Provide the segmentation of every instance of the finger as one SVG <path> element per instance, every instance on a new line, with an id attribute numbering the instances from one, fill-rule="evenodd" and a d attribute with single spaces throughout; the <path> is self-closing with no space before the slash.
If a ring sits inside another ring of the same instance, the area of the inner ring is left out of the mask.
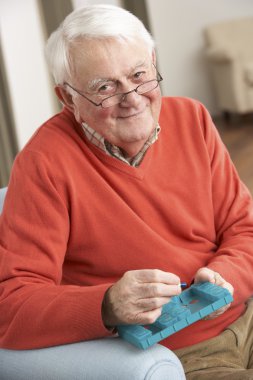
<path id="1" fill-rule="evenodd" d="M 215 284 L 222 287 L 223 288 L 227 289 L 233 296 L 234 290 L 233 286 L 224 279 L 219 273 L 215 272 L 214 271 L 215 275 L 214 276 L 215 280 Z"/>
<path id="2" fill-rule="evenodd" d="M 142 324 L 146 325 L 154 323 L 161 315 L 162 311 L 162 307 L 157 309 L 146 312 L 143 312 L 136 315 L 133 321 L 129 322 L 130 323 L 138 324 Z"/>
<path id="3" fill-rule="evenodd" d="M 205 320 L 210 320 L 216 318 L 221 315 L 229 308 L 231 304 L 229 304 L 225 306 L 212 313 L 204 318 L 202 319 Z"/>
<path id="4" fill-rule="evenodd" d="M 227 289 L 233 296 L 234 293 L 234 288 L 230 283 L 226 282 L 222 285 L 222 287 Z"/>
<path id="5" fill-rule="evenodd" d="M 231 304 L 227 305 L 221 308 L 210 314 L 210 317 L 216 317 L 224 313 L 230 306 L 230 305 Z"/>
<path id="6" fill-rule="evenodd" d="M 145 269 L 143 270 L 133 271 L 136 272 L 136 278 L 139 282 L 148 283 L 161 283 L 173 285 L 180 284 L 180 278 L 176 275 L 172 273 L 163 271 L 158 269 Z"/>
<path id="7" fill-rule="evenodd" d="M 233 296 L 234 290 L 233 286 L 224 279 L 219 273 L 212 270 L 208 268 L 201 268 L 196 274 L 195 279 L 195 283 L 201 282 L 208 281 L 224 288 L 226 288 Z"/>
<path id="8" fill-rule="evenodd" d="M 205 282 L 206 281 L 214 283 L 215 281 L 215 272 L 211 270 L 208 268 L 202 268 L 198 270 L 195 276 L 195 283 L 201 282 Z"/>
<path id="9" fill-rule="evenodd" d="M 146 312 L 144 311 L 149 311 L 161 308 L 161 307 L 171 301 L 171 297 L 158 297 L 156 298 L 151 298 L 139 299 L 136 303 L 136 308 L 141 311 Z"/>
<path id="10" fill-rule="evenodd" d="M 147 298 L 166 297 L 170 297 L 181 294 L 181 289 L 180 285 L 169 285 L 161 283 L 142 283 L 141 285 L 140 283 L 136 290 L 136 297 L 139 298 Z"/>
<path id="11" fill-rule="evenodd" d="M 219 286 L 221 286 L 225 284 L 226 282 L 224 278 L 217 272 L 213 272 L 214 278 L 214 283 Z"/>

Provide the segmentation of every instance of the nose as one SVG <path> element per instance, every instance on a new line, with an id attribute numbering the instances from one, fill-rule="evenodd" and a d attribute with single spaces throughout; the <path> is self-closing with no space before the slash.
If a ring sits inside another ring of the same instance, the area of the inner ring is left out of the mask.
<path id="1" fill-rule="evenodd" d="M 137 89 L 133 89 L 133 90 L 127 92 L 122 95 L 122 99 L 120 103 L 121 106 L 124 107 L 134 106 L 138 105 L 141 99 L 141 95 L 138 94 L 136 90 Z"/>

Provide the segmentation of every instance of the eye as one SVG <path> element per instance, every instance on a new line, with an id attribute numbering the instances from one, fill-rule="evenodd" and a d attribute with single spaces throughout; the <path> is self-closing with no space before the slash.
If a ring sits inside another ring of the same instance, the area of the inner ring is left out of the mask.
<path id="1" fill-rule="evenodd" d="M 143 70 L 144 71 L 136 71 L 138 72 L 134 73 L 133 78 L 133 82 L 139 84 L 137 83 L 142 83 L 148 80 L 148 76 L 147 71 Z"/>
<path id="2" fill-rule="evenodd" d="M 106 83 L 102 85 L 101 84 L 97 91 L 98 93 L 99 94 L 104 95 L 108 95 L 112 94 L 116 91 L 116 87 L 117 87 L 115 83 L 113 82 L 110 82 Z"/>
<path id="3" fill-rule="evenodd" d="M 138 79 L 144 75 L 146 73 L 143 71 L 139 71 L 135 73 L 134 76 L 137 80 Z"/>

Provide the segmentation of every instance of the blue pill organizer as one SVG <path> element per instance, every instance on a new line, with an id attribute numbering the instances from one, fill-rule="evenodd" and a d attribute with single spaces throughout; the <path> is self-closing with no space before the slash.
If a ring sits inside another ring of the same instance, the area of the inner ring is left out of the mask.
<path id="1" fill-rule="evenodd" d="M 149 347 L 197 321 L 202 319 L 217 310 L 233 301 L 233 298 L 231 294 L 228 290 L 209 282 L 205 282 L 196 284 L 183 291 L 180 295 L 172 297 L 170 302 L 164 305 L 161 316 L 153 323 L 149 325 L 122 325 L 116 327 L 121 338 L 142 349 L 146 349 Z"/>

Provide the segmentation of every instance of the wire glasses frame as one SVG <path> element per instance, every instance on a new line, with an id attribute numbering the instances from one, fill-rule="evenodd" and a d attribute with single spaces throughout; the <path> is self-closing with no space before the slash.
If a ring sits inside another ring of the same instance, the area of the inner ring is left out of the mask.
<path id="1" fill-rule="evenodd" d="M 112 106 L 116 105 L 120 103 L 125 99 L 127 95 L 133 92 L 135 92 L 139 95 L 141 95 L 151 91 L 158 87 L 159 84 L 163 79 L 160 73 L 159 73 L 156 68 L 157 74 L 157 79 L 153 79 L 148 81 L 146 81 L 140 84 L 134 89 L 124 93 L 118 93 L 105 98 L 99 103 L 97 103 L 90 99 L 86 96 L 79 90 L 78 90 L 71 85 L 67 82 L 64 82 L 64 86 L 68 86 L 69 87 L 87 100 L 95 106 L 100 106 L 103 108 L 108 108 Z"/>

